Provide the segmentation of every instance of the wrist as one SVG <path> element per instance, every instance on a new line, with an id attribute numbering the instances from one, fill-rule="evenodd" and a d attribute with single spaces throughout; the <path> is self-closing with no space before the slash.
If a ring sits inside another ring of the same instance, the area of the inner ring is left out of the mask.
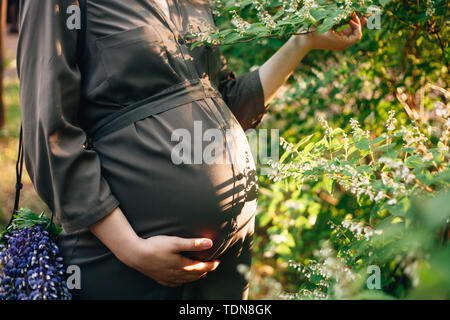
<path id="1" fill-rule="evenodd" d="M 121 247 L 115 254 L 118 259 L 126 265 L 132 268 L 136 268 L 139 264 L 140 259 L 143 255 L 144 242 L 145 240 L 136 235 L 135 237 L 131 238 L 125 243 Z"/>
<path id="2" fill-rule="evenodd" d="M 306 53 L 314 49 L 313 40 L 313 35 L 311 34 L 306 34 L 302 35 L 292 35 L 291 39 L 290 39 L 297 51 L 302 50 L 306 52 Z"/>

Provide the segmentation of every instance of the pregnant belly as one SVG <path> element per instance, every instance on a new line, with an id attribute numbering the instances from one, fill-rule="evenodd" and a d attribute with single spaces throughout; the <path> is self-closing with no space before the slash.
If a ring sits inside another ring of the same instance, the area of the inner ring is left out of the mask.
<path id="1" fill-rule="evenodd" d="M 210 250 L 185 255 L 204 261 L 217 258 L 233 240 L 233 236 L 252 219 L 256 209 L 256 181 L 255 168 L 246 137 L 238 122 L 227 107 L 211 99 L 205 99 L 181 106 L 137 122 L 100 139 L 95 143 L 94 148 L 100 155 L 103 174 L 120 203 L 120 207 L 137 233 L 143 237 L 166 235 L 188 238 L 206 237 L 212 239 L 214 244 Z"/>

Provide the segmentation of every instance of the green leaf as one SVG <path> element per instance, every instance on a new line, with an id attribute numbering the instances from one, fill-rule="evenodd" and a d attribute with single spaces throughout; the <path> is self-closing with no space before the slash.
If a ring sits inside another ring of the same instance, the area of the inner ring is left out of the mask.
<path id="1" fill-rule="evenodd" d="M 416 178 L 423 184 L 427 186 L 433 183 L 433 177 L 431 173 L 427 171 L 423 172 L 425 173 L 417 172 L 419 173 L 415 173 Z"/>
<path id="2" fill-rule="evenodd" d="M 345 24 L 343 25 L 342 25 L 336 28 L 336 31 L 339 32 L 346 29 L 350 27 L 350 26 L 349 24 Z"/>
<path id="3" fill-rule="evenodd" d="M 431 183 L 446 185 L 450 184 L 450 170 L 448 169 L 443 171 L 442 171 L 432 175 L 432 178 Z"/>
<path id="4" fill-rule="evenodd" d="M 11 224 L 5 232 L 4 230 L 1 234 L 0 242 L 4 242 L 4 235 L 8 232 L 12 230 L 19 230 L 37 225 L 40 225 L 46 228 L 49 228 L 52 234 L 56 236 L 63 230 L 54 223 L 50 225 L 51 219 L 43 214 L 39 215 L 27 208 L 23 208 L 19 210 L 14 216 Z"/>
<path id="5" fill-rule="evenodd" d="M 380 210 L 380 206 L 381 207 L 379 203 L 376 203 L 372 208 L 370 213 L 370 217 L 369 219 L 370 223 L 374 223 L 373 222 L 376 218 L 377 217 Z"/>
<path id="6" fill-rule="evenodd" d="M 325 189 L 329 194 L 333 194 L 334 190 L 334 188 L 336 181 L 327 176 L 324 176 L 323 181 Z"/>
<path id="7" fill-rule="evenodd" d="M 243 37 L 240 34 L 236 33 L 234 33 L 227 37 L 223 43 L 226 44 L 230 44 L 241 39 Z"/>
<path id="8" fill-rule="evenodd" d="M 258 222 L 258 225 L 262 227 L 266 226 L 272 219 L 272 216 L 267 212 L 263 213 L 265 214 L 260 215 Z"/>
<path id="9" fill-rule="evenodd" d="M 190 50 L 193 50 L 194 49 L 201 44 L 205 42 L 202 41 L 198 41 L 194 42 L 190 47 Z"/>
<path id="10" fill-rule="evenodd" d="M 326 10 L 319 8 L 312 8 L 311 10 L 310 8 L 310 13 L 313 17 L 314 19 L 318 21 L 321 20 L 327 16 L 329 12 Z"/>
<path id="11" fill-rule="evenodd" d="M 340 135 L 345 131 L 341 128 L 334 128 L 332 133 L 332 137 L 334 137 L 338 135 Z"/>
<path id="12" fill-rule="evenodd" d="M 312 143 L 307 144 L 303 150 L 302 151 L 301 150 L 302 154 L 306 154 L 308 153 L 314 148 L 315 144 L 316 143 L 310 142 Z"/>
<path id="13" fill-rule="evenodd" d="M 409 199 L 407 198 L 403 198 L 396 203 L 392 205 L 388 205 L 387 202 L 384 206 L 392 215 L 400 217 L 405 217 L 410 209 L 411 207 L 411 203 Z"/>
<path id="14" fill-rule="evenodd" d="M 380 136 L 374 139 L 370 142 L 370 145 L 374 145 L 385 140 L 386 138 L 384 136 Z"/>
<path id="15" fill-rule="evenodd" d="M 411 147 L 405 147 L 398 150 L 400 152 L 409 153 L 413 153 L 415 150 L 415 148 Z"/>
<path id="16" fill-rule="evenodd" d="M 371 173 L 373 171 L 371 167 L 369 165 L 363 164 L 356 168 L 359 173 Z"/>
<path id="17" fill-rule="evenodd" d="M 366 137 L 364 137 L 359 140 L 360 141 L 355 142 L 355 146 L 359 149 L 361 150 L 365 150 L 369 151 L 370 149 L 370 140 Z"/>
<path id="18" fill-rule="evenodd" d="M 413 156 L 408 157 L 406 161 L 405 160 L 405 165 L 409 167 L 410 168 L 422 168 L 427 166 L 426 162 L 425 164 L 421 157 L 416 155 L 411 155 Z"/>
<path id="19" fill-rule="evenodd" d="M 335 22 L 334 18 L 329 17 L 324 20 L 324 21 L 317 29 L 317 33 L 320 34 L 326 33 L 328 31 L 333 27 L 336 22 Z"/>
<path id="20" fill-rule="evenodd" d="M 386 152 L 391 150 L 398 144 L 394 143 L 390 143 L 392 144 L 386 144 L 379 146 L 372 150 L 375 152 L 378 151 Z"/>
<path id="21" fill-rule="evenodd" d="M 423 211 L 423 215 L 427 223 L 433 228 L 445 227 L 449 223 L 445 222 L 450 218 L 450 206 L 448 205 L 450 202 L 450 192 L 442 192 L 429 200 L 425 204 L 425 208 Z"/>

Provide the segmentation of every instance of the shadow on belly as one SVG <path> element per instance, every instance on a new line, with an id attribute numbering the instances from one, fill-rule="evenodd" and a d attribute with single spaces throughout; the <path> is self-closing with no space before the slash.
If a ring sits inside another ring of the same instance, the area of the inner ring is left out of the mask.
<path id="1" fill-rule="evenodd" d="M 108 135 L 95 143 L 95 148 L 100 156 L 103 176 L 107 181 L 113 193 L 119 201 L 122 210 L 138 235 L 145 237 L 164 235 L 188 238 L 210 238 L 214 244 L 212 248 L 203 252 L 185 253 L 191 257 L 203 260 L 212 259 L 219 255 L 225 243 L 231 239 L 240 226 L 240 222 L 247 220 L 255 212 L 256 194 L 255 186 L 256 174 L 253 163 L 245 173 L 244 166 L 241 162 L 249 148 L 245 136 L 240 127 L 231 132 L 236 142 L 229 147 L 233 156 L 231 162 L 219 163 L 183 164 L 175 165 L 170 156 L 177 142 L 171 141 L 171 133 L 178 128 L 185 128 L 195 136 L 195 121 L 201 121 L 203 129 L 218 128 L 222 125 L 208 112 L 207 108 L 196 104 L 190 104 L 166 112 L 162 115 L 148 118 Z M 218 144 L 226 144 L 226 137 L 222 136 L 223 140 Z M 203 150 L 207 146 L 208 142 L 204 141 Z M 243 174 L 237 178 L 238 172 Z"/>
<path id="2" fill-rule="evenodd" d="M 215 165 L 180 165 L 176 166 L 166 159 L 154 157 L 151 165 L 142 166 L 137 170 L 138 164 L 133 164 L 133 170 L 121 164 L 106 161 L 102 162 L 104 176 L 107 180 L 113 193 L 119 201 L 122 210 L 130 223 L 139 236 L 146 238 L 158 235 L 165 235 L 186 238 L 210 238 L 213 242 L 213 247 L 207 251 L 183 253 L 188 257 L 202 261 L 206 261 L 216 258 L 236 231 L 236 220 L 238 216 L 254 214 L 246 206 L 247 202 L 256 198 L 252 191 L 246 193 L 245 179 L 239 181 L 234 177 L 230 165 L 225 164 Z M 136 162 L 142 161 L 131 157 Z"/>

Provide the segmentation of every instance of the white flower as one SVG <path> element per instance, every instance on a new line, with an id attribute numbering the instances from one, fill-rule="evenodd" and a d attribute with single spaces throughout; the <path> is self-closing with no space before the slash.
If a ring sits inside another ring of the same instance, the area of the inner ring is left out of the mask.
<path id="1" fill-rule="evenodd" d="M 360 129 L 359 122 L 356 120 L 352 118 L 350 120 L 350 125 L 352 129 L 354 134 L 360 133 L 358 132 L 362 129 Z"/>
<path id="2" fill-rule="evenodd" d="M 433 0 L 428 0 L 427 3 L 427 7 L 428 5 L 426 12 L 426 16 L 430 16 L 429 17 L 434 15 L 435 11 L 435 7 L 434 7 L 435 5 Z"/>
<path id="3" fill-rule="evenodd" d="M 234 9 L 233 11 L 232 9 L 231 13 L 233 16 L 231 22 L 237 29 L 237 31 L 241 36 L 244 35 L 245 31 L 251 27 L 250 23 L 249 23 L 241 18 Z"/>
<path id="4" fill-rule="evenodd" d="M 393 205 L 397 203 L 397 200 L 395 199 L 391 199 L 387 201 L 388 206 L 389 205 Z"/>
<path id="5" fill-rule="evenodd" d="M 386 125 L 386 127 L 388 131 L 392 131 L 395 130 L 397 122 L 397 119 L 395 117 L 395 112 L 394 110 L 390 110 L 388 114 L 388 119 Z"/>
<path id="6" fill-rule="evenodd" d="M 320 117 L 319 115 L 318 120 L 320 124 L 325 130 L 325 135 L 330 136 L 332 135 L 333 131 L 333 129 L 329 126 L 327 121 L 321 116 Z"/>
<path id="7" fill-rule="evenodd" d="M 384 198 L 385 195 L 383 191 L 379 191 L 375 198 L 373 199 L 378 202 L 379 201 Z"/>
<path id="8" fill-rule="evenodd" d="M 271 238 L 271 240 L 277 244 L 279 244 L 284 242 L 288 239 L 285 236 L 281 235 L 273 235 L 269 238 Z"/>

